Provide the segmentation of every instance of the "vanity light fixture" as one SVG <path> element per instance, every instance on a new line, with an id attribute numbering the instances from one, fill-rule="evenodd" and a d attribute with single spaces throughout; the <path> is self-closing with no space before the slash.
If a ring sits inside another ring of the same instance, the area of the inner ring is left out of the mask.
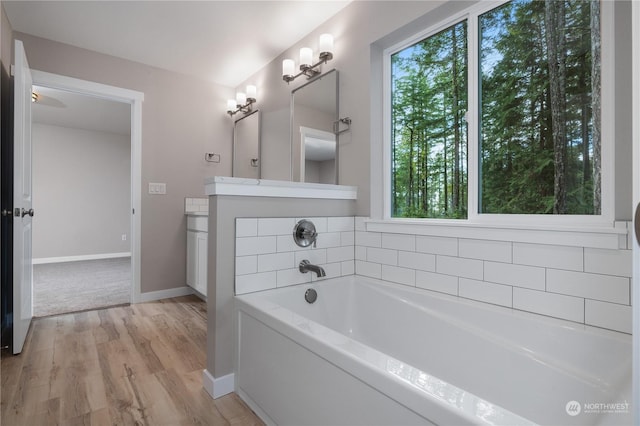
<path id="1" fill-rule="evenodd" d="M 38 102 L 39 98 L 39 96 L 36 92 L 32 92 L 32 99 L 31 97 L 32 103 L 34 103 Z"/>
<path id="2" fill-rule="evenodd" d="M 252 85 L 248 85 L 246 88 L 246 93 L 238 92 L 235 100 L 231 99 L 227 101 L 227 113 L 231 116 L 239 112 L 248 113 L 252 111 L 252 104 L 256 102 L 257 92 L 256 86 Z"/>
<path id="3" fill-rule="evenodd" d="M 305 75 L 309 79 L 310 79 L 321 73 L 316 68 L 322 64 L 325 64 L 333 58 L 333 36 L 330 34 L 321 34 L 319 41 L 319 50 L 320 48 L 319 61 L 313 65 L 313 52 L 311 48 L 306 47 L 300 48 L 300 72 L 295 75 L 295 63 L 293 59 L 283 59 L 283 80 L 288 83 L 294 80 L 301 75 Z"/>

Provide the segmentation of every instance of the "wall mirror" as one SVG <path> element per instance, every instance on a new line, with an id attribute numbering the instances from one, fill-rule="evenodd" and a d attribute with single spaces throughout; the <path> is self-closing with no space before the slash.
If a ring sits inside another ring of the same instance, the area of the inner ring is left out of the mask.
<path id="1" fill-rule="evenodd" d="M 235 121 L 233 133 L 233 150 L 232 173 L 232 177 L 238 177 L 260 179 L 261 175 L 260 146 L 260 111 L 256 110 Z"/>
<path id="2" fill-rule="evenodd" d="M 304 85 L 292 91 L 291 108 L 291 133 L 292 181 L 334 184 L 338 184 L 338 137 L 334 130 L 334 124 L 338 119 L 338 71 L 334 69 L 313 79 Z"/>

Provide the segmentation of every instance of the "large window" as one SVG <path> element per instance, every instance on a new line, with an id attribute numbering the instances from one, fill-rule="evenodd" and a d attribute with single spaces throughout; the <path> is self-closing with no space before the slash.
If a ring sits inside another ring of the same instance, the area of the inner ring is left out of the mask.
<path id="1" fill-rule="evenodd" d="M 553 215 L 601 215 L 601 185 L 600 6 L 599 1 L 513 0 L 493 9 L 467 18 L 391 54 L 391 217 L 466 218 L 472 214 Z M 469 165 L 468 158 L 478 162 Z"/>

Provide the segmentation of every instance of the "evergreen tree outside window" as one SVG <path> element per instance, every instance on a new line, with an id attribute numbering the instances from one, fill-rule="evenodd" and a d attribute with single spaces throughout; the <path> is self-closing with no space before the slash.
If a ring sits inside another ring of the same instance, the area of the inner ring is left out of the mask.
<path id="1" fill-rule="evenodd" d="M 469 207 L 476 214 L 545 215 L 600 215 L 602 211 L 601 178 L 601 120 L 600 1 L 514 0 L 480 14 L 455 24 L 391 55 L 391 217 L 467 219 Z M 477 152 L 477 167 L 468 167 L 466 111 L 475 116 L 468 122 L 477 124 L 468 129 Z M 477 200 L 469 205 L 469 188 L 477 188 Z M 468 63 L 477 63 L 477 71 L 469 68 Z M 477 98 L 477 104 L 469 105 L 467 100 Z M 472 74 L 473 85 L 468 83 L 469 70 Z M 468 40 L 478 45 L 467 48 Z M 470 27 L 478 34 L 468 34 Z M 477 51 L 477 61 L 471 56 Z"/>
<path id="2" fill-rule="evenodd" d="M 394 54 L 391 59 L 392 73 L 392 215 L 396 217 L 448 218 L 467 218 L 467 136 L 465 116 L 467 108 L 467 24 L 463 21 Z"/>

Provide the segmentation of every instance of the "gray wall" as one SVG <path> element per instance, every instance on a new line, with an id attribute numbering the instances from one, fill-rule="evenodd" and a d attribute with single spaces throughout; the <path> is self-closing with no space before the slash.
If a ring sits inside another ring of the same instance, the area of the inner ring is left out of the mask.
<path id="1" fill-rule="evenodd" d="M 327 32 L 332 33 L 335 40 L 334 60 L 322 66 L 323 73 L 335 68 L 340 72 L 339 85 L 340 96 L 339 109 L 341 117 L 349 116 L 353 121 L 350 131 L 340 135 L 339 168 L 340 184 L 358 186 L 357 212 L 361 215 L 368 215 L 369 209 L 370 103 L 370 44 L 444 2 L 433 1 L 355 1 L 301 40 L 296 42 L 284 53 L 237 87 L 243 87 L 247 84 L 256 84 L 260 93 L 268 93 L 268 97 L 259 100 L 259 107 L 263 113 L 262 130 L 263 165 L 262 174 L 265 179 L 284 179 L 284 170 L 289 170 L 289 132 L 290 125 L 289 106 L 291 91 L 307 82 L 306 78 L 300 77 L 288 85 L 281 79 L 282 60 L 286 58 L 299 59 L 299 47 L 309 46 L 317 50 L 319 34 Z"/>
<path id="2" fill-rule="evenodd" d="M 33 123 L 32 127 L 33 159 L 33 207 L 37 213 L 33 219 L 33 259 L 130 252 L 130 223 L 131 195 L 130 164 L 131 152 L 130 135 L 124 135 Z M 122 241 L 122 234 L 127 235 L 127 241 Z"/>
<path id="3" fill-rule="evenodd" d="M 207 336 L 207 369 L 216 379 L 232 373 L 234 368 L 234 305 L 233 301 L 235 277 L 235 218 L 240 217 L 271 217 L 350 216 L 355 214 L 355 202 L 350 200 L 302 199 L 229 196 L 210 196 L 209 200 L 207 302 L 208 309 Z"/>
<path id="4" fill-rule="evenodd" d="M 224 109 L 224 100 L 233 97 L 232 89 L 169 71 L 16 32 L 15 37 L 23 41 L 30 65 L 34 69 L 143 92 L 145 96 L 142 106 L 142 166 L 141 293 L 181 287 L 186 284 L 186 219 L 184 215 L 184 198 L 204 196 L 203 179 L 208 176 L 218 175 L 229 176 L 231 172 L 231 153 L 232 123 Z M 148 195 L 148 182 L 164 182 L 167 186 L 167 195 Z M 221 163 L 206 163 L 203 155 L 208 151 L 221 154 Z"/>
<path id="5" fill-rule="evenodd" d="M 336 67 L 340 73 L 340 94 L 339 109 L 341 117 L 348 116 L 353 119 L 351 131 L 340 135 L 340 150 L 339 179 L 341 184 L 358 186 L 358 215 L 370 215 L 370 179 L 379 180 L 381 173 L 370 170 L 371 140 L 382 134 L 381 114 L 381 63 L 379 58 L 383 49 L 437 23 L 455 10 L 460 10 L 476 2 L 472 1 L 430 1 L 420 2 L 388 1 L 355 1 L 301 40 L 296 42 L 280 56 L 240 85 L 256 84 L 260 93 L 269 93 L 268 98 L 260 99 L 260 107 L 263 112 L 263 149 L 270 154 L 263 164 L 263 177 L 283 179 L 281 170 L 288 168 L 287 158 L 288 146 L 283 143 L 283 135 L 288 135 L 289 115 L 280 112 L 288 109 L 291 90 L 307 82 L 303 76 L 288 85 L 281 79 L 281 63 L 284 58 L 298 58 L 298 49 L 303 46 L 317 47 L 319 34 L 326 32 L 333 33 L 335 40 L 334 59 L 322 68 L 324 72 Z M 616 220 L 627 220 L 631 219 L 631 93 L 628 89 L 631 85 L 631 22 L 629 1 L 616 2 L 616 166 Z M 272 136 L 269 132 L 278 133 L 278 137 Z"/>

